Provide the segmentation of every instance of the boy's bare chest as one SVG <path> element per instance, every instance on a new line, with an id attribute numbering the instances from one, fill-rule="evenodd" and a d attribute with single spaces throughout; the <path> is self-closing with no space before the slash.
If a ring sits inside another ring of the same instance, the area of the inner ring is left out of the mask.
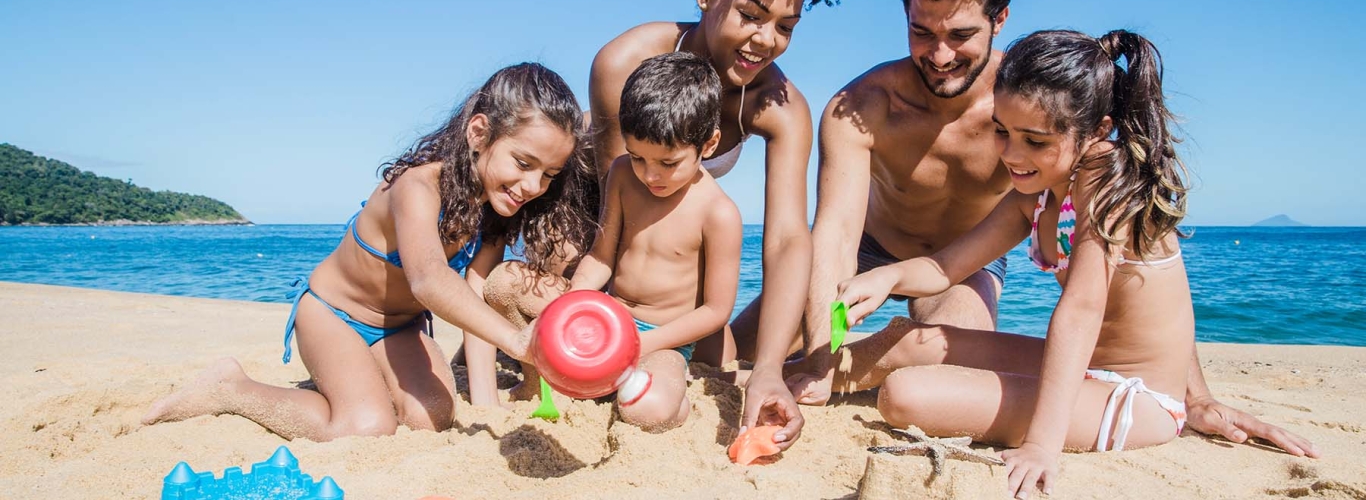
<path id="1" fill-rule="evenodd" d="M 685 201 L 670 211 L 649 202 L 633 206 L 625 206 L 623 212 L 622 250 L 640 257 L 648 256 L 662 258 L 692 260 L 702 252 L 704 210 L 698 204 Z"/>

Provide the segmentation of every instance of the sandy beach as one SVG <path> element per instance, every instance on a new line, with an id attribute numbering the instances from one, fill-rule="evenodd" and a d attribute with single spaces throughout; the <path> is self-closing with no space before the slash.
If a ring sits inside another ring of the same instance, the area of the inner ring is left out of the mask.
<path id="1" fill-rule="evenodd" d="M 279 445 L 288 444 L 307 474 L 333 477 L 351 499 L 412 499 L 437 494 L 460 498 L 755 498 L 831 498 L 1004 497 L 1004 468 L 951 460 L 944 473 L 927 485 L 931 461 L 921 456 L 871 456 L 866 447 L 898 443 L 879 420 L 871 392 L 843 398 L 828 407 L 803 409 L 807 422 L 802 440 L 773 464 L 747 467 L 731 464 L 724 452 L 738 426 L 741 390 L 714 378 L 699 377 L 688 388 L 694 411 L 684 427 L 658 435 L 613 422 L 610 405 L 584 401 L 559 401 L 564 418 L 554 423 L 527 418 L 536 404 L 517 402 L 512 410 L 474 408 L 462 401 L 457 410 L 457 429 L 440 433 L 400 429 L 395 437 L 347 438 L 329 442 L 286 441 L 243 418 L 227 415 L 143 427 L 138 421 L 152 402 L 193 380 L 197 373 L 225 355 L 238 358 L 249 375 L 266 382 L 288 386 L 308 378 L 302 362 L 280 365 L 282 327 L 289 312 L 287 305 L 163 296 L 0 282 L 0 380 L 0 426 L 0 498 L 155 498 L 160 492 L 162 479 L 178 461 L 186 461 L 197 471 L 215 471 L 265 460 Z M 1267 446 L 1234 444 L 1188 431 L 1171 443 L 1155 448 L 1115 453 L 1065 454 L 1054 498 L 1216 498 L 1279 497 L 1366 498 L 1366 434 L 1361 414 L 1366 408 L 1366 348 L 1347 347 L 1201 344 L 1200 349 L 1212 390 L 1223 401 L 1315 441 L 1324 459 L 1294 458 Z M 460 341 L 453 326 L 439 324 L 436 337 L 449 356 Z M 509 371 L 504 386 L 516 380 Z"/>

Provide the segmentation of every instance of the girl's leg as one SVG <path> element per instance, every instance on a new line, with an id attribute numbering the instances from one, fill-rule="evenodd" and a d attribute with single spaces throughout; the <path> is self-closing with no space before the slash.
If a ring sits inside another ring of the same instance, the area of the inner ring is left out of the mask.
<path id="1" fill-rule="evenodd" d="M 640 367 L 651 374 L 652 380 L 649 390 L 633 405 L 617 407 L 622 420 L 650 432 L 659 432 L 675 428 L 685 422 L 691 411 L 691 405 L 686 395 L 687 386 L 686 379 L 687 365 L 681 354 L 671 349 L 665 349 L 648 354 L 642 359 Z"/>
<path id="2" fill-rule="evenodd" d="M 1043 339 L 1008 333 L 915 323 L 906 318 L 896 317 L 882 331 L 848 344 L 835 357 L 836 366 L 832 386 L 834 392 L 851 392 L 869 389 L 882 385 L 884 379 L 893 372 L 904 367 L 947 364 L 1000 372 L 1037 376 L 1043 354 Z M 810 372 L 809 359 L 789 363 L 785 368 L 785 376 Z"/>
<path id="3" fill-rule="evenodd" d="M 234 414 L 250 419 L 286 439 L 301 437 L 316 441 L 325 441 L 338 437 L 353 435 L 386 435 L 394 433 L 397 423 L 393 406 L 381 373 L 364 341 L 347 325 L 312 296 L 301 299 L 296 319 L 296 336 L 300 356 L 319 391 L 278 387 L 258 382 L 247 377 L 235 360 L 226 359 L 207 370 L 191 385 L 157 402 L 144 419 L 145 424 L 184 419 L 199 415 Z"/>
<path id="4" fill-rule="evenodd" d="M 970 436 L 976 440 L 1014 447 L 1020 446 L 1029 427 L 1037 397 L 1039 379 L 1035 376 L 950 366 L 923 366 L 898 370 L 887 378 L 879 394 L 878 408 L 885 421 L 899 429 L 914 424 L 931 436 Z M 1071 418 L 1064 446 L 1073 450 L 1094 451 L 1104 409 L 1115 384 L 1088 379 L 1083 381 Z M 1133 404 L 1134 424 L 1128 435 L 1126 448 L 1137 448 L 1165 443 L 1176 436 L 1176 421 L 1148 394 L 1138 394 Z"/>
<path id="5" fill-rule="evenodd" d="M 569 285 L 568 280 L 557 276 L 536 277 L 523 263 L 514 261 L 501 264 L 492 271 L 485 284 L 484 295 L 486 302 L 518 328 L 523 328 L 538 316 L 550 302 L 567 292 Z M 529 400 L 540 395 L 539 374 L 531 364 L 522 364 L 523 381 L 508 392 L 511 400 Z M 490 346 L 487 356 L 491 373 L 495 353 Z M 470 381 L 472 393 L 475 384 L 474 365 L 470 364 Z"/>
<path id="6" fill-rule="evenodd" d="M 452 427 L 455 411 L 455 386 L 454 375 L 439 346 L 428 334 L 428 321 L 420 321 L 404 331 L 384 338 L 369 348 L 382 374 L 397 413 L 398 422 L 414 430 L 432 430 L 440 432 Z"/>

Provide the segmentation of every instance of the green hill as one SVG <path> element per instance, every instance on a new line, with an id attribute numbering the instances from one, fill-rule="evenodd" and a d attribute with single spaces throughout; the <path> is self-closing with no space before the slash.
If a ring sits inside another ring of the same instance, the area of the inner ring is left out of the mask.
<path id="1" fill-rule="evenodd" d="M 9 144 L 0 143 L 0 225 L 37 224 L 244 224 L 251 223 L 229 205 L 205 196 L 164 191 L 156 192 L 124 181 L 98 176 L 60 161 L 45 158 Z"/>

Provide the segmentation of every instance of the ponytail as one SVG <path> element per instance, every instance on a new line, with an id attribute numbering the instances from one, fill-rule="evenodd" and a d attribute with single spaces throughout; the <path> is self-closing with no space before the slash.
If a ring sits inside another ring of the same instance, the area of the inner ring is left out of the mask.
<path id="1" fill-rule="evenodd" d="M 1103 169 L 1097 181 L 1101 186 L 1086 208 L 1091 215 L 1102 238 L 1115 245 L 1131 242 L 1135 254 L 1145 259 L 1164 236 L 1174 231 L 1181 235 L 1178 225 L 1186 213 L 1186 169 L 1173 148 L 1178 140 L 1172 137 L 1169 125 L 1175 118 L 1165 104 L 1162 89 L 1163 72 L 1160 53 L 1150 41 L 1137 34 L 1118 29 L 1096 39 L 1103 53 L 1115 67 L 1110 112 L 1117 133 L 1113 160 L 1094 167 Z M 1119 57 L 1125 58 L 1126 67 L 1118 69 Z"/>

